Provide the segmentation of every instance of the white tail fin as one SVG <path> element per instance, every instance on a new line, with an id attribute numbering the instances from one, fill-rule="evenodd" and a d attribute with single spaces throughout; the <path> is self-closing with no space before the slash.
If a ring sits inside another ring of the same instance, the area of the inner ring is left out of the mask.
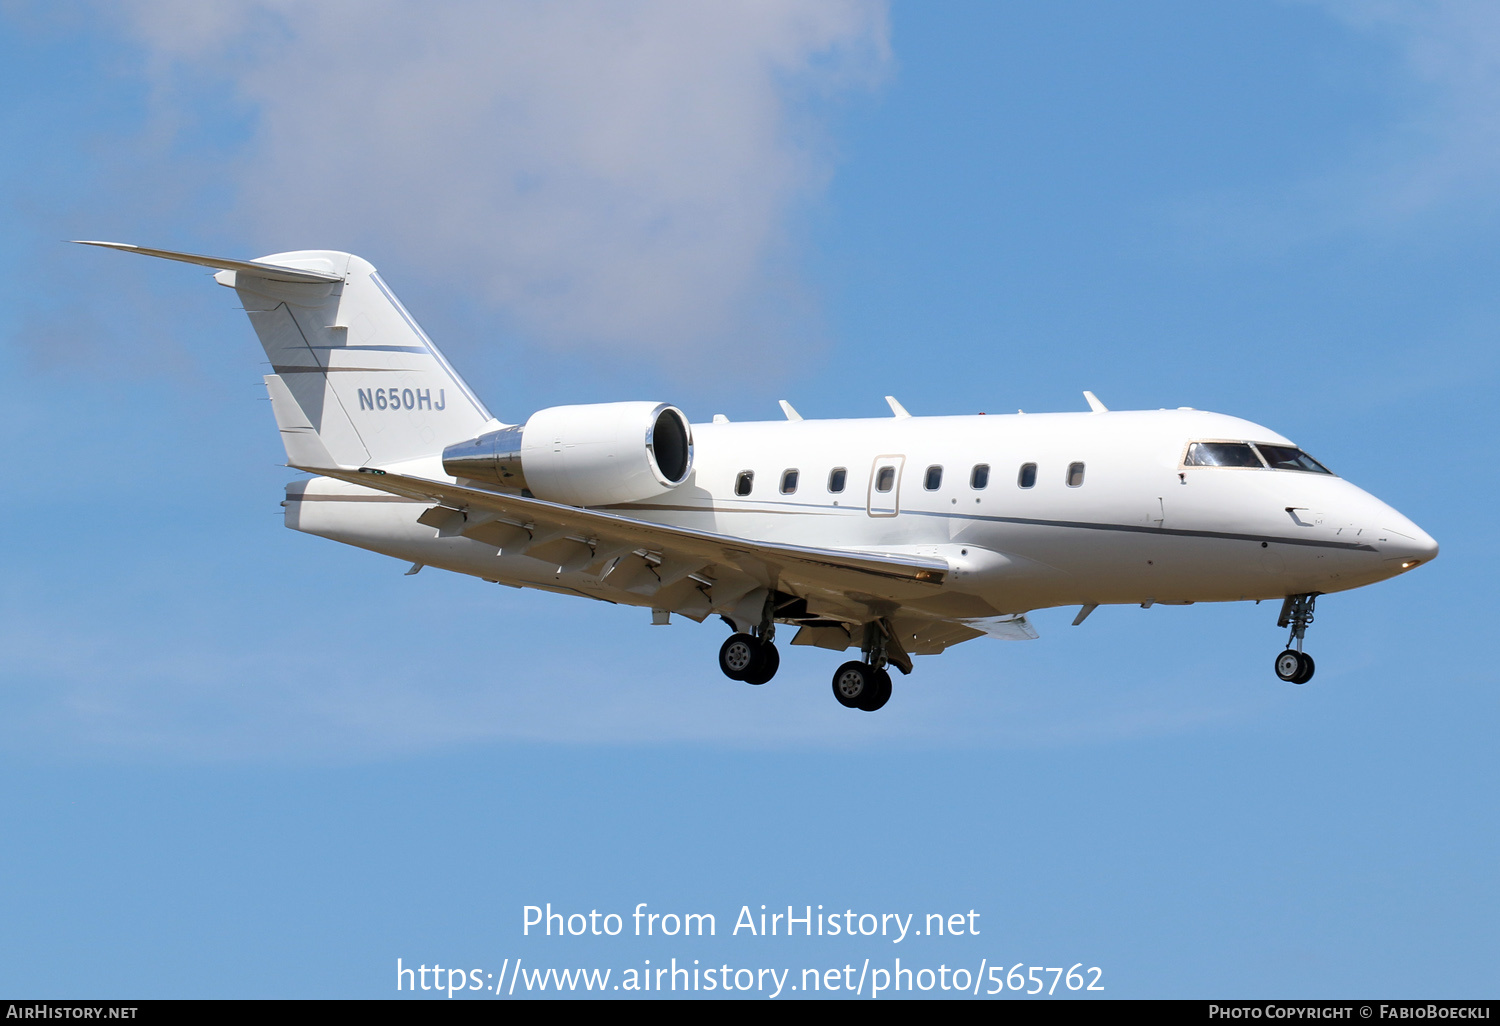
<path id="1" fill-rule="evenodd" d="M 347 253 L 306 251 L 270 256 L 255 262 L 336 274 L 344 279 L 340 284 L 279 282 L 241 268 L 221 271 L 215 278 L 238 292 L 281 385 L 266 381 L 274 404 L 293 399 L 306 426 L 278 415 L 289 459 L 293 464 L 313 450 L 305 436 L 308 428 L 335 463 L 344 466 L 383 465 L 439 453 L 445 445 L 477 436 L 493 418 L 448 364 L 367 261 Z"/>
<path id="2" fill-rule="evenodd" d="M 236 289 L 274 370 L 265 380 L 290 463 L 303 467 L 385 465 L 440 453 L 446 445 L 474 437 L 498 423 L 450 366 L 366 260 L 348 253 L 329 251 L 297 251 L 246 261 L 107 243 L 91 244 L 217 268 L 216 281 Z"/>

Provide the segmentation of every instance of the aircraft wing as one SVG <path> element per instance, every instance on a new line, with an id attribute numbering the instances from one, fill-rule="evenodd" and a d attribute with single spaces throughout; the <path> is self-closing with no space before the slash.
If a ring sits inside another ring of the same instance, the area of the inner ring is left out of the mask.
<path id="1" fill-rule="evenodd" d="M 934 557 L 819 548 L 755 540 L 642 521 L 620 515 L 393 473 L 319 467 L 295 468 L 369 488 L 438 504 L 420 520 L 440 531 L 496 541 L 498 548 L 556 561 L 561 570 L 597 569 L 611 579 L 623 572 L 619 587 L 645 595 L 702 574 L 723 582 L 743 596 L 758 587 L 776 587 L 808 598 L 811 592 L 860 607 L 851 610 L 851 619 L 871 618 L 868 610 L 936 594 L 951 570 L 946 560 Z M 715 584 L 715 607 L 727 604 Z"/>

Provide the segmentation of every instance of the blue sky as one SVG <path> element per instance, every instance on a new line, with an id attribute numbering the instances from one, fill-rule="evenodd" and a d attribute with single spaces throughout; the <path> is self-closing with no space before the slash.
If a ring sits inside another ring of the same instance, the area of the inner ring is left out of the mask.
<path id="1" fill-rule="evenodd" d="M 34 996 L 391 996 L 395 960 L 496 971 L 504 959 L 620 969 L 673 958 L 801 968 L 904 956 L 913 965 L 1100 965 L 1109 997 L 1493 996 L 1497 883 L 1493 522 L 1500 141 L 1500 17 L 1480 3 L 1007 3 L 589 7 L 234 4 L 10 5 L 0 14 L 3 423 L 11 443 L 0 626 L 0 993 Z M 1322 600 L 1309 640 L 1318 678 L 1302 689 L 1275 680 L 1273 607 L 1105 608 L 1074 629 L 1071 609 L 1037 612 L 1038 643 L 971 642 L 919 665 L 879 716 L 850 716 L 827 695 L 831 653 L 790 651 L 773 685 L 729 685 L 712 664 L 722 630 L 427 572 L 281 528 L 282 455 L 259 381 L 261 353 L 233 298 L 195 269 L 63 246 L 65 238 L 103 238 L 244 257 L 294 248 L 345 247 L 368 257 L 502 419 L 563 403 L 660 398 L 699 418 L 772 419 L 783 396 L 807 416 L 880 415 L 891 391 L 914 413 L 1081 409 L 1086 387 L 1114 408 L 1197 406 L 1269 424 L 1433 533 L 1443 556 L 1411 576 Z M 981 936 L 887 943 L 722 937 L 742 904 L 894 912 L 981 911 Z M 722 936 L 702 941 L 522 938 L 521 906 L 549 902 L 562 909 L 713 911 Z"/>

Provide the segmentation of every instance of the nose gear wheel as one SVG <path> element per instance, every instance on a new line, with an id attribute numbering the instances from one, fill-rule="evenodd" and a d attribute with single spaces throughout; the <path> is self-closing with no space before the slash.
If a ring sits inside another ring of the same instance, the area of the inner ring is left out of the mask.
<path id="1" fill-rule="evenodd" d="M 1288 648 L 1278 655 L 1275 662 L 1275 672 L 1280 679 L 1297 684 L 1306 683 L 1313 675 L 1315 667 L 1311 656 Z"/>
<path id="2" fill-rule="evenodd" d="M 1278 621 L 1278 627 L 1291 628 L 1286 650 L 1276 656 L 1275 671 L 1279 679 L 1300 685 L 1311 679 L 1314 673 L 1315 665 L 1312 657 L 1302 650 L 1307 627 L 1313 622 L 1316 593 L 1286 596 Z"/>

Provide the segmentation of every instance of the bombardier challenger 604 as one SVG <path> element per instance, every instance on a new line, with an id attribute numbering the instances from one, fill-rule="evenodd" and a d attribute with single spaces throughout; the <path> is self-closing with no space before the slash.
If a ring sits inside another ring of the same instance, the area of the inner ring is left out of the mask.
<path id="1" fill-rule="evenodd" d="M 1287 647 L 1274 658 L 1278 677 L 1301 685 L 1315 672 L 1302 643 L 1318 596 L 1382 581 L 1435 558 L 1436 541 L 1396 510 L 1334 474 L 1288 439 L 1249 420 L 1195 410 L 1111 411 L 1087 391 L 1088 413 L 912 417 L 890 396 L 890 418 L 806 421 L 784 400 L 782 421 L 692 423 L 676 405 L 650 401 L 552 407 L 513 425 L 497 419 L 450 366 L 367 260 L 341 251 L 297 251 L 242 261 L 93 241 L 100 246 L 215 268 L 217 282 L 236 291 L 272 366 L 265 382 L 290 467 L 315 475 L 286 485 L 286 526 L 407 561 L 503 583 L 649 608 L 654 622 L 720 617 L 733 631 L 720 650 L 720 669 L 732 679 L 764 685 L 778 669 L 777 626 L 796 628 L 791 644 L 860 654 L 834 671 L 832 694 L 845 707 L 874 712 L 891 698 L 890 666 L 910 674 L 913 659 L 973 638 L 1035 639 L 1027 611 L 1077 605 L 1076 625 L 1099 606 L 1278 599 Z"/>

